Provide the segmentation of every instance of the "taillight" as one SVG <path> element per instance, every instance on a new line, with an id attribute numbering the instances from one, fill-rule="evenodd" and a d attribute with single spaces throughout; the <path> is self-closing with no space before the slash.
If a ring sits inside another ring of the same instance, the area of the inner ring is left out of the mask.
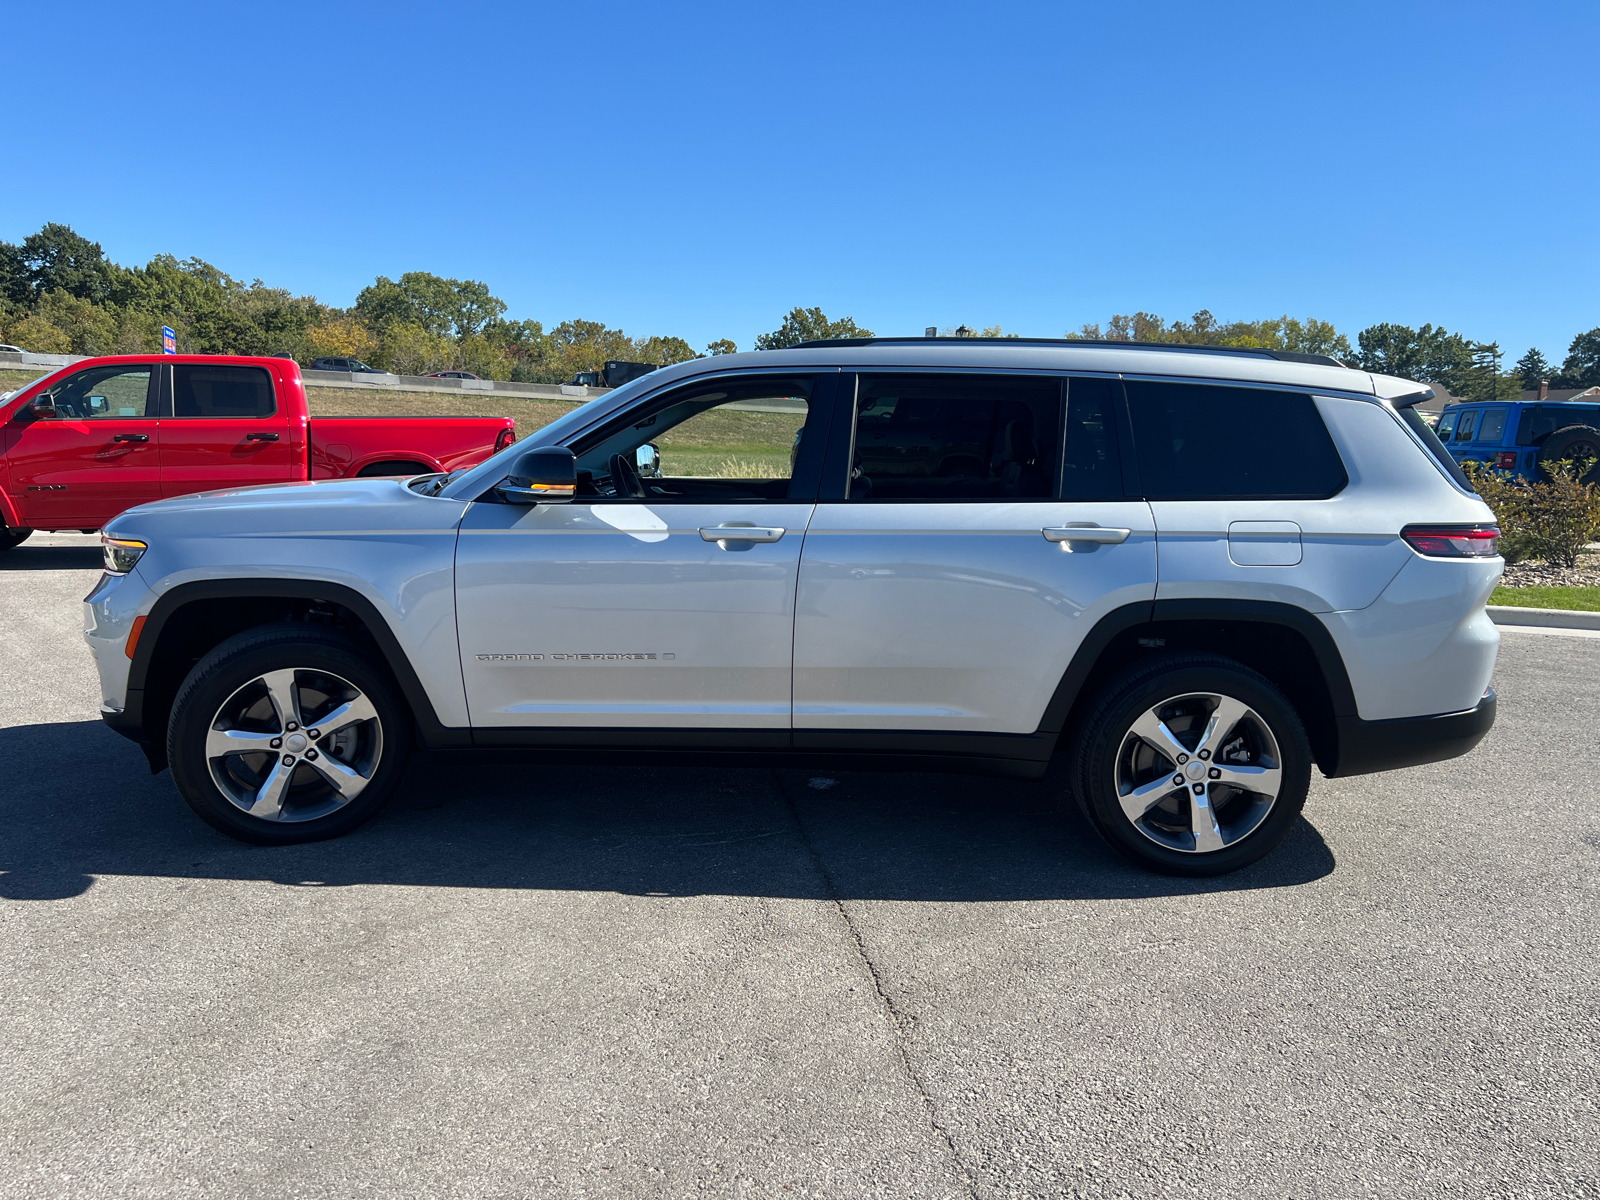
<path id="1" fill-rule="evenodd" d="M 1507 470 L 1515 470 L 1517 463 L 1517 453 L 1513 451 L 1503 451 L 1497 453 L 1495 457 L 1495 464 L 1498 469 Z"/>
<path id="2" fill-rule="evenodd" d="M 1462 558 L 1493 557 L 1498 554 L 1499 528 L 1492 526 L 1412 525 L 1402 530 L 1402 538 L 1419 554 L 1431 557 Z"/>
<path id="3" fill-rule="evenodd" d="M 497 437 L 495 445 L 495 451 L 498 452 L 516 441 L 516 435 L 513 428 L 506 428 L 501 431 Z"/>

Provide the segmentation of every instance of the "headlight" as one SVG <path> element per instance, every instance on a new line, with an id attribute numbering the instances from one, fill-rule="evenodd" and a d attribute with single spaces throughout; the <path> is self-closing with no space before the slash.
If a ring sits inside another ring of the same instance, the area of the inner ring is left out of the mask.
<path id="1" fill-rule="evenodd" d="M 146 543 L 136 540 L 113 537 L 102 533 L 101 538 L 105 572 L 112 575 L 124 575 L 134 568 L 148 547 Z"/>

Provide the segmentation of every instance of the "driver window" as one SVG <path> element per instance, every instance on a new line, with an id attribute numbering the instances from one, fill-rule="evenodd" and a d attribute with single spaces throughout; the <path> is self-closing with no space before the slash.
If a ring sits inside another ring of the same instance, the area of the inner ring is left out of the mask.
<path id="1" fill-rule="evenodd" d="M 152 368 L 146 365 L 137 367 L 109 367 L 93 368 L 76 373 L 51 390 L 60 418 L 74 420 L 143 418 L 149 415 L 147 408 Z"/>
<path id="2" fill-rule="evenodd" d="M 768 378 L 710 381 L 667 396 L 655 410 L 626 430 L 579 454 L 579 494 L 604 498 L 689 499 L 786 498 L 809 409 L 812 382 L 806 378 Z"/>

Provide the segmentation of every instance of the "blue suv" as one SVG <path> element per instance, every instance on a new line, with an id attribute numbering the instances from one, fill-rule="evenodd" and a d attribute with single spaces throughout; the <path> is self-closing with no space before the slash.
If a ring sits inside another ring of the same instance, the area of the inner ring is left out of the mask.
<path id="1" fill-rule="evenodd" d="M 1539 464 L 1569 459 L 1600 459 L 1600 396 L 1585 396 L 1583 400 L 1531 402 L 1527 401 L 1461 404 L 1446 408 L 1435 430 L 1457 462 L 1478 461 L 1530 480 L 1539 481 L 1545 478 Z M 1583 478 L 1592 482 L 1600 473 L 1600 466 L 1590 468 Z"/>

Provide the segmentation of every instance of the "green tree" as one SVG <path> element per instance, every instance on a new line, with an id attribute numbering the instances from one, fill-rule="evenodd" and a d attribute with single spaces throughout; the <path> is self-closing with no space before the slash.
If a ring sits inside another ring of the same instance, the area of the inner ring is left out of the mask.
<path id="1" fill-rule="evenodd" d="M 26 238 L 20 248 L 20 257 L 29 289 L 35 300 L 52 291 L 63 291 L 75 297 L 99 303 L 110 298 L 116 270 L 106 258 L 101 246 L 84 238 L 65 225 L 47 223 L 36 233 Z"/>
<path id="2" fill-rule="evenodd" d="M 796 307 L 787 315 L 779 329 L 757 337 L 755 346 L 756 350 L 770 350 L 795 346 L 807 341 L 842 338 L 867 338 L 875 336 L 872 332 L 859 326 L 851 317 L 831 321 L 818 306 L 808 309 Z"/>
<path id="3" fill-rule="evenodd" d="M 634 352 L 635 356 L 633 361 L 654 363 L 660 367 L 694 359 L 698 356 L 684 339 L 671 336 L 653 336 L 638 343 Z"/>
<path id="4" fill-rule="evenodd" d="M 407 272 L 396 282 L 383 275 L 357 296 L 355 314 L 377 329 L 396 321 L 415 323 L 432 334 L 460 339 L 477 335 L 506 311 L 506 304 L 491 293 L 487 284 L 478 281 L 449 279 L 425 272 Z"/>
<path id="5" fill-rule="evenodd" d="M 1600 385 L 1600 326 L 1575 337 L 1571 343 L 1558 380 L 1558 386 L 1584 388 Z"/>
<path id="6" fill-rule="evenodd" d="M 1364 370 L 1443 385 L 1453 395 L 1467 395 L 1473 386 L 1474 368 L 1471 345 L 1465 338 L 1429 324 L 1415 330 L 1403 325 L 1384 323 L 1363 329 L 1358 336 L 1360 349 L 1355 362 Z"/>
<path id="7" fill-rule="evenodd" d="M 1530 348 L 1516 363 L 1514 368 L 1523 389 L 1536 390 L 1542 381 L 1550 380 L 1555 374 L 1554 369 L 1537 348 Z"/>
<path id="8" fill-rule="evenodd" d="M 734 341 L 724 338 L 709 343 L 706 348 L 706 355 L 711 356 L 717 356 L 736 353 L 738 348 Z"/>

